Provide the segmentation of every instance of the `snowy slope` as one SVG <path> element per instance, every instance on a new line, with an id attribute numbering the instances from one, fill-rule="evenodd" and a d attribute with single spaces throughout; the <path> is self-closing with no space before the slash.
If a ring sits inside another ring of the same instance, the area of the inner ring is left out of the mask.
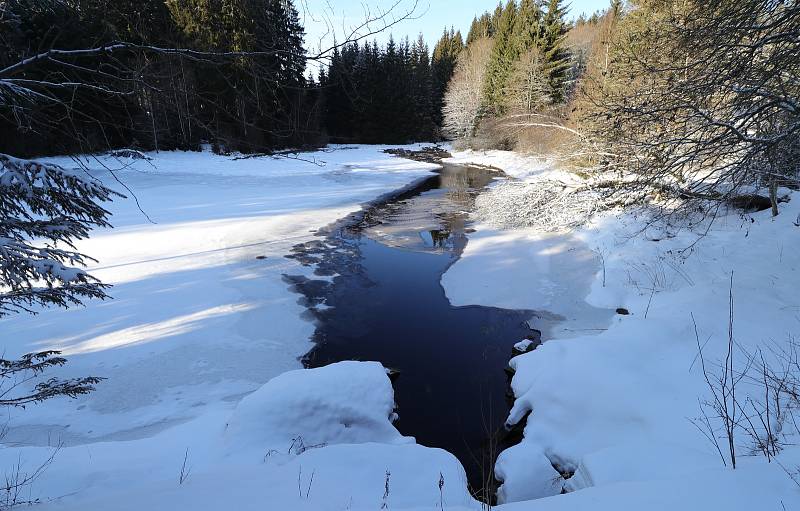
<path id="1" fill-rule="evenodd" d="M 443 276 L 442 283 L 452 303 L 527 308 L 542 311 L 534 323 L 544 330 L 545 345 L 511 360 L 516 372 L 512 385 L 516 399 L 508 422 L 519 422 L 529 413 L 523 442 L 502 453 L 495 470 L 504 483 L 500 491 L 501 501 L 521 503 L 507 509 L 618 509 L 621 502 L 633 509 L 765 509 L 798 508 L 800 489 L 777 463 L 752 455 L 751 442 L 739 433 L 739 466 L 736 471 L 724 467 L 714 447 L 688 419 L 700 416 L 699 402 L 710 394 L 702 374 L 691 314 L 696 318 L 704 355 L 713 372 L 727 347 L 729 280 L 734 272 L 735 338 L 741 349 L 752 352 L 773 342 L 784 343 L 800 329 L 800 259 L 800 230 L 794 222 L 800 212 L 800 199 L 793 200 L 775 220 L 766 211 L 746 218 L 733 214 L 722 219 L 688 252 L 698 235 L 690 232 L 637 234 L 642 221 L 624 213 L 606 213 L 579 231 L 554 236 L 531 228 L 501 231 L 479 224 L 460 260 Z M 501 167 L 508 165 L 512 173 L 530 182 L 553 177 L 534 161 L 508 153 L 490 152 L 476 159 Z M 777 460 L 792 473 L 800 463 L 800 448 L 787 446 Z M 740 394 L 763 392 L 757 385 L 740 385 Z M 794 425 L 786 423 L 784 433 L 797 440 Z M 613 315 L 618 306 L 628 308 L 632 315 Z M 469 161 L 475 154 L 456 154 L 456 159 Z M 565 481 L 558 472 L 576 473 Z M 564 489 L 575 493 L 554 497 Z M 535 502 L 521 502 L 551 496 Z"/>

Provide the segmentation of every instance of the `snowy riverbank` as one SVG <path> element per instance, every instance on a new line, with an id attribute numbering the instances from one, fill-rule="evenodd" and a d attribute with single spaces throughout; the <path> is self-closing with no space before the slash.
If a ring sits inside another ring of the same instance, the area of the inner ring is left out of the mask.
<path id="1" fill-rule="evenodd" d="M 384 155 L 378 146 L 302 155 L 327 164 L 272 158 L 233 159 L 205 153 L 159 153 L 152 162 L 124 160 L 117 176 L 131 188 L 154 223 L 150 224 L 130 199 L 113 204 L 115 230 L 101 230 L 79 248 L 100 260 L 93 273 L 114 285 L 112 302 L 93 302 L 81 309 L 44 311 L 39 317 L 18 316 L 0 321 L 7 356 L 48 348 L 64 349 L 70 361 L 61 376 L 92 375 L 108 377 L 91 396 L 12 411 L 0 464 L 10 476 L 18 463 L 30 474 L 63 443 L 52 462 L 22 498 L 40 499 L 45 510 L 264 510 L 481 509 L 467 493 L 464 470 L 451 453 L 418 445 L 392 428 L 394 392 L 381 365 L 368 362 L 341 363 L 319 369 L 296 371 L 314 328 L 281 275 L 308 272 L 285 256 L 293 245 L 312 239 L 312 232 L 360 208 L 361 204 L 428 175 L 433 166 Z M 794 200 L 773 220 L 768 213 L 725 217 L 684 257 L 679 253 L 696 239 L 689 233 L 632 235 L 640 225 L 630 214 L 606 213 L 567 234 L 532 228 L 501 229 L 479 222 L 462 256 L 441 279 L 452 305 L 477 304 L 539 311 L 533 322 L 547 341 L 533 352 L 513 358 L 515 404 L 509 420 L 527 419 L 524 441 L 501 454 L 497 465 L 504 510 L 649 509 L 796 509 L 800 491 L 780 465 L 750 453 L 742 436 L 737 471 L 724 467 L 715 449 L 688 420 L 701 414 L 697 401 L 709 397 L 698 359 L 692 314 L 710 367 L 726 350 L 729 278 L 734 271 L 735 338 L 745 350 L 782 342 L 798 331 L 800 273 L 797 260 L 800 200 Z M 499 152 L 454 154 L 454 161 L 495 166 L 534 186 L 538 179 L 575 179 L 542 160 Z M 787 445 L 776 460 L 791 472 L 800 464 L 800 449 Z M 114 186 L 114 176 L 98 171 L 98 177 Z M 625 317 L 614 312 L 621 306 L 632 312 Z M 796 439 L 788 422 L 783 431 Z"/>
<path id="2" fill-rule="evenodd" d="M 67 444 L 136 438 L 192 418 L 251 391 L 281 372 L 300 367 L 297 358 L 309 350 L 313 325 L 301 319 L 304 309 L 287 289 L 282 274 L 304 272 L 298 264 L 285 258 L 293 245 L 312 239 L 315 231 L 360 208 L 362 204 L 426 176 L 435 166 L 398 159 L 382 153 L 380 147 L 336 148 L 332 151 L 302 154 L 304 161 L 270 157 L 239 159 L 202 152 L 151 152 L 152 161 L 106 158 L 85 162 L 105 184 L 129 196 L 111 203 L 113 229 L 97 230 L 77 248 L 98 260 L 90 272 L 113 286 L 110 302 L 91 301 L 85 308 L 45 311 L 37 317 L 18 315 L 0 321 L 8 357 L 40 349 L 61 349 L 69 359 L 65 375 L 95 375 L 109 378 L 93 394 L 75 402 L 62 400 L 14 414 L 7 440 L 41 446 L 56 432 L 38 426 L 70 424 L 59 433 Z M 71 168 L 75 163 L 64 159 L 58 163 Z M 114 170 L 119 183 L 103 166 Z"/>
<path id="3" fill-rule="evenodd" d="M 301 154 L 303 160 L 263 158 L 237 159 L 205 153 L 163 152 L 149 155 L 153 161 L 106 158 L 86 162 L 94 175 L 116 190 L 122 186 L 103 166 L 107 165 L 134 194 L 153 223 L 140 212 L 131 193 L 111 205 L 113 229 L 99 230 L 77 248 L 100 260 L 91 272 L 111 285 L 112 301 L 87 303 L 86 308 L 44 311 L 38 316 L 17 315 L 0 321 L 5 357 L 43 349 L 62 349 L 70 361 L 58 376 L 96 375 L 106 378 L 91 395 L 75 400 L 63 399 L 10 412 L 0 463 L 8 476 L 13 476 L 19 459 L 22 473 L 31 473 L 63 443 L 53 462 L 23 495 L 24 500 L 40 500 L 53 509 L 221 509 L 263 509 L 273 502 L 288 509 L 380 506 L 387 468 L 392 468 L 391 503 L 412 506 L 431 503 L 440 496 L 436 484 L 441 470 L 449 480 L 444 495 L 454 503 L 466 500 L 462 469 L 450 454 L 399 441 L 380 402 L 369 417 L 383 415 L 383 422 L 363 422 L 365 415 L 346 410 L 325 415 L 330 399 L 309 398 L 295 417 L 298 424 L 285 424 L 286 437 L 252 433 L 263 424 L 256 414 L 242 414 L 243 398 L 283 372 L 301 367 L 297 358 L 308 351 L 313 327 L 282 275 L 308 272 L 286 256 L 294 245 L 312 239 L 315 230 L 360 209 L 361 205 L 427 176 L 435 166 L 384 155 L 381 147 L 367 146 Z M 302 419 L 317 406 L 326 423 L 359 422 L 347 437 L 324 438 L 324 442 L 362 445 L 310 451 L 300 458 L 286 456 L 294 437 L 311 446 L 316 428 Z M 387 377 L 372 373 L 343 398 L 363 402 L 363 395 L 380 387 L 391 394 Z M 184 457 L 191 475 L 184 485 L 177 485 Z M 267 406 L 264 420 L 289 419 Z M 420 492 L 419 477 L 431 479 L 431 491 Z M 283 405 L 301 389 L 272 398 Z M 301 464 L 304 490 L 302 500 L 296 495 Z M 421 462 L 430 467 L 430 474 L 415 469 Z M 237 422 L 244 435 L 228 432 Z M 322 489 L 338 487 L 337 498 Z M 57 162 L 71 168 L 75 163 L 63 158 Z M 266 459 L 271 449 L 283 454 Z M 371 448 L 365 442 L 389 442 Z M 313 484 L 307 480 L 317 466 Z"/>
<path id="4" fill-rule="evenodd" d="M 800 329 L 799 269 L 800 230 L 794 222 L 800 212 L 800 200 L 794 199 L 774 220 L 767 211 L 745 217 L 735 214 L 721 218 L 690 251 L 682 251 L 697 241 L 697 234 L 688 232 L 636 234 L 644 225 L 630 214 L 609 212 L 595 217 L 586 227 L 556 235 L 534 227 L 502 231 L 487 224 L 478 224 L 461 259 L 443 276 L 442 283 L 452 303 L 527 308 L 542 311 L 536 323 L 543 326 L 545 343 L 533 352 L 513 358 L 515 405 L 508 418 L 512 424 L 528 416 L 524 441 L 502 453 L 495 470 L 504 483 L 500 491 L 501 501 L 512 502 L 555 496 L 507 509 L 776 509 L 796 507 L 800 501 L 800 489 L 779 464 L 794 473 L 800 463 L 800 448 L 786 445 L 775 463 L 752 453 L 752 440 L 739 431 L 737 471 L 724 467 L 717 450 L 689 420 L 702 415 L 697 401 L 709 399 L 709 390 L 703 377 L 691 315 L 695 316 L 709 373 L 716 370 L 727 349 L 729 280 L 734 272 L 734 335 L 740 349 L 752 352 L 775 343 L 785 346 Z M 546 161 L 500 152 L 455 154 L 451 161 L 480 163 L 497 167 L 533 185 L 538 181 L 564 178 L 564 173 L 550 168 Z M 761 394 L 765 389 L 751 383 L 738 386 L 739 393 Z M 791 444 L 799 435 L 795 425 L 787 421 L 783 430 Z M 627 316 L 613 314 L 620 306 L 632 312 Z"/>

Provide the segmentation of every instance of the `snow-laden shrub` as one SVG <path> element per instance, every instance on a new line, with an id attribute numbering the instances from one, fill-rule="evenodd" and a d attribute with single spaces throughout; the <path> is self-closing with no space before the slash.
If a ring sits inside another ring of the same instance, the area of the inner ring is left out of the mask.
<path id="1" fill-rule="evenodd" d="M 476 199 L 476 214 L 479 219 L 495 227 L 507 229 L 525 227 L 534 227 L 547 232 L 554 232 L 566 230 L 581 226 L 603 205 L 602 194 L 590 189 L 576 189 L 556 180 L 538 180 L 534 182 L 507 181 L 499 184 Z"/>

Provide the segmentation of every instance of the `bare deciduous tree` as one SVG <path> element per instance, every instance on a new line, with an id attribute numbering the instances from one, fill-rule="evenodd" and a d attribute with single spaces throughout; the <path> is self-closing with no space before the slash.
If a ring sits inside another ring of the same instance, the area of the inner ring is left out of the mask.
<path id="1" fill-rule="evenodd" d="M 621 22 L 612 49 L 611 74 L 604 74 L 600 106 L 592 120 L 595 133 L 616 157 L 612 162 L 626 177 L 622 190 L 639 203 L 658 203 L 664 215 L 694 211 L 712 219 L 720 205 L 759 188 L 768 189 L 774 215 L 778 213 L 777 186 L 796 182 L 800 150 L 800 58 L 800 5 L 796 2 L 765 2 L 758 0 L 718 0 L 704 1 L 664 0 L 656 2 L 639 2 Z"/>
<path id="2" fill-rule="evenodd" d="M 484 99 L 483 92 L 485 85 L 487 67 L 492 51 L 492 41 L 487 38 L 482 38 L 469 45 L 459 57 L 455 72 L 446 92 L 444 102 L 444 128 L 446 133 L 456 139 L 467 139 L 474 136 L 484 112 Z"/>
<path id="3" fill-rule="evenodd" d="M 546 71 L 545 60 L 540 50 L 533 48 L 525 54 L 516 62 L 508 88 L 508 95 L 506 99 L 509 109 L 513 112 L 524 114 L 542 110 L 553 104 L 552 89 L 549 82 L 549 76 Z"/>

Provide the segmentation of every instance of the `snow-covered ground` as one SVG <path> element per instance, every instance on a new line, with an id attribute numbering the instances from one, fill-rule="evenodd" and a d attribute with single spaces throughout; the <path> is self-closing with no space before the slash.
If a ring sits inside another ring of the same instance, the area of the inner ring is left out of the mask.
<path id="1" fill-rule="evenodd" d="M 380 146 L 305 154 L 303 159 L 319 161 L 319 165 L 291 159 L 256 158 L 236 160 L 210 153 L 166 152 L 151 155 L 152 161 L 107 158 L 85 162 L 91 169 L 115 168 L 118 181 L 103 169 L 92 173 L 129 197 L 111 204 L 113 229 L 97 230 L 77 248 L 99 261 L 89 272 L 113 286 L 111 300 L 68 310 L 47 310 L 37 317 L 18 315 L 0 321 L 6 355 L 14 356 L 35 350 L 59 349 L 70 359 L 65 374 L 108 377 L 95 393 L 75 402 L 60 401 L 14 414 L 7 440 L 32 444 L 44 444 L 55 432 L 50 426 L 70 424 L 58 433 L 67 444 L 140 437 L 188 419 L 251 391 L 283 371 L 299 367 L 298 357 L 308 351 L 313 325 L 300 318 L 304 311 L 282 280 L 282 275 L 303 272 L 297 264 L 285 258 L 294 244 L 310 240 L 315 231 L 360 208 L 362 204 L 426 176 L 434 166 L 403 160 L 382 153 Z M 75 166 L 75 162 L 61 160 L 63 166 Z"/>
<path id="2" fill-rule="evenodd" d="M 786 472 L 798 472 L 800 449 L 788 444 L 773 463 L 752 453 L 753 442 L 740 430 L 736 441 L 739 455 L 737 470 L 724 467 L 717 450 L 688 419 L 701 416 L 699 401 L 711 398 L 701 370 L 692 314 L 696 321 L 709 373 L 717 372 L 727 350 L 730 277 L 733 271 L 734 321 L 738 372 L 746 365 L 742 353 L 763 348 L 769 359 L 769 345 L 785 345 L 800 329 L 800 259 L 800 228 L 794 225 L 800 211 L 800 199 L 784 205 L 781 215 L 773 219 L 768 211 L 745 217 L 733 214 L 720 219 L 697 245 L 697 234 L 686 231 L 668 233 L 646 231 L 638 236 L 643 221 L 628 213 L 612 212 L 599 215 L 581 229 L 555 234 L 541 228 L 502 230 L 479 223 L 461 259 L 443 276 L 442 283 L 453 304 L 527 308 L 542 311 L 538 320 L 546 341 L 538 350 L 513 358 L 515 403 L 508 422 L 519 422 L 530 411 L 522 443 L 502 453 L 495 470 L 504 483 L 499 496 L 512 509 L 780 509 L 800 507 L 800 488 Z M 453 161 L 470 161 L 498 167 L 534 186 L 539 181 L 564 178 L 564 172 L 552 169 L 546 161 L 500 152 L 454 154 Z M 763 395 L 764 387 L 748 382 L 737 386 L 743 403 L 745 394 Z M 800 439 L 796 426 L 790 419 L 782 426 L 789 444 Z M 613 314 L 620 307 L 630 310 L 630 315 Z M 576 473 L 566 481 L 559 472 Z M 575 492 L 559 497 L 562 490 Z"/>
<path id="3" fill-rule="evenodd" d="M 38 317 L 18 316 L 0 321 L 6 357 L 47 348 L 62 349 L 71 361 L 61 374 L 107 376 L 92 395 L 11 411 L 0 464 L 7 474 L 33 470 L 63 442 L 49 466 L 21 498 L 40 499 L 47 510 L 208 510 L 481 509 L 467 494 L 463 469 L 450 453 L 417 445 L 393 429 L 393 391 L 383 368 L 374 362 L 348 362 L 312 370 L 296 370 L 314 327 L 280 276 L 308 271 L 282 256 L 317 229 L 358 209 L 361 204 L 427 175 L 432 166 L 383 155 L 375 146 L 302 156 L 327 162 L 325 167 L 294 160 L 263 158 L 239 160 L 203 153 L 159 153 L 151 161 L 103 161 L 127 167 L 116 175 L 135 192 L 152 225 L 130 199 L 112 205 L 114 230 L 101 230 L 78 248 L 100 260 L 92 272 L 113 285 L 114 300 L 68 311 L 46 310 Z M 539 311 L 533 326 L 543 329 L 544 345 L 513 359 L 515 404 L 509 422 L 528 417 L 523 442 L 502 453 L 495 470 L 504 481 L 502 510 L 706 509 L 798 509 L 800 489 L 787 474 L 800 464 L 800 448 L 786 445 L 775 463 L 751 454 L 741 434 L 737 470 L 724 467 L 715 449 L 688 420 L 701 414 L 698 401 L 709 397 L 698 360 L 693 315 L 711 372 L 727 346 L 729 280 L 734 273 L 735 337 L 743 350 L 783 342 L 798 330 L 800 275 L 798 269 L 800 200 L 794 200 L 773 220 L 766 211 L 745 219 L 732 215 L 721 219 L 689 253 L 680 251 L 697 240 L 690 232 L 635 234 L 641 221 L 626 213 L 604 213 L 580 229 L 560 233 L 536 228 L 503 229 L 479 223 L 463 255 L 441 281 L 453 305 L 477 304 Z M 574 179 L 544 160 L 499 152 L 455 154 L 453 161 L 491 165 L 531 184 L 544 179 Z M 116 180 L 106 171 L 97 175 L 114 187 Z M 627 308 L 631 315 L 615 315 L 617 307 Z M 792 423 L 783 429 L 794 440 Z"/>
<path id="4" fill-rule="evenodd" d="M 303 464 L 304 478 L 318 465 L 310 497 L 303 499 L 303 506 L 316 501 L 343 510 L 352 496 L 354 506 L 372 492 L 380 506 L 386 469 L 392 469 L 390 503 L 419 506 L 431 494 L 439 498 L 437 483 L 440 469 L 448 479 L 444 496 L 464 498 L 463 471 L 451 455 L 410 444 L 396 445 L 400 435 L 391 427 L 385 407 L 392 391 L 384 374 L 354 383 L 346 400 L 364 402 L 363 394 L 383 389 L 369 420 L 354 411 L 352 434 L 333 441 L 384 442 L 388 446 L 330 448 L 285 461 L 293 437 L 311 446 L 315 428 L 302 418 L 317 406 L 328 414 L 329 399 L 309 399 L 280 438 L 261 430 L 284 404 L 279 396 L 261 415 L 242 409 L 265 389 L 242 399 L 277 375 L 300 366 L 297 358 L 308 351 L 313 328 L 282 276 L 307 271 L 284 257 L 293 245 L 311 239 L 313 232 L 359 209 L 361 205 L 427 176 L 435 166 L 396 158 L 373 146 L 302 154 L 304 161 L 267 157 L 236 160 L 208 153 L 163 152 L 149 155 L 153 161 L 106 158 L 86 161 L 93 174 L 129 197 L 111 204 L 113 229 L 97 231 L 77 248 L 99 260 L 90 273 L 113 285 L 111 301 L 87 303 L 85 308 L 46 310 L 36 317 L 20 315 L 0 320 L 5 358 L 43 349 L 62 349 L 70 363 L 56 375 L 107 377 L 90 396 L 10 411 L 0 465 L 10 475 L 20 459 L 24 471 L 32 472 L 57 444 L 64 444 L 51 466 L 22 497 L 50 501 L 54 509 L 154 509 L 159 492 L 181 491 L 165 499 L 162 509 L 194 508 L 189 502 L 216 502 L 210 509 L 232 507 L 262 509 L 285 492 L 296 496 L 299 466 Z M 423 477 L 431 479 L 431 491 L 401 492 L 402 488 Z M 178 489 L 177 480 L 185 455 L 192 478 Z M 405 466 L 415 459 L 430 465 L 430 474 Z M 320 489 L 327 486 L 341 486 L 339 501 Z M 363 491 L 347 490 L 361 478 Z M 65 167 L 77 166 L 67 159 L 54 159 Z M 239 492 L 244 494 L 236 505 L 230 499 Z M 282 454 L 266 459 L 271 448 Z M 294 463 L 288 472 L 275 467 Z M 342 461 L 333 471 L 331 459 Z M 116 169 L 116 179 L 104 167 Z"/>

